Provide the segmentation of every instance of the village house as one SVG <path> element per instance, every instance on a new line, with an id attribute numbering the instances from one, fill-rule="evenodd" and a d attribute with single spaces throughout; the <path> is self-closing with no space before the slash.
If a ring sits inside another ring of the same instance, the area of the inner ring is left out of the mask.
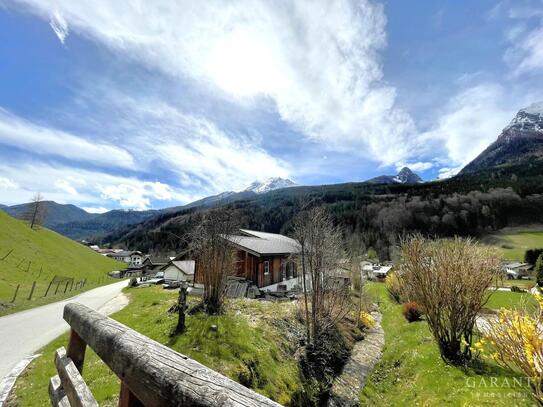
<path id="1" fill-rule="evenodd" d="M 171 260 L 167 265 L 163 266 L 161 270 L 164 272 L 164 279 L 166 283 L 187 281 L 188 282 L 193 282 L 194 278 L 195 268 L 195 260 Z"/>
<path id="2" fill-rule="evenodd" d="M 297 241 L 283 235 L 249 230 L 240 229 L 239 234 L 224 236 L 230 242 L 235 253 L 234 275 L 250 281 L 258 287 L 264 290 L 277 291 L 279 284 L 288 290 L 299 284 L 297 268 L 292 256 L 298 254 L 301 248 Z M 203 276 L 197 260 L 195 274 L 195 283 L 203 283 Z"/>
<path id="3" fill-rule="evenodd" d="M 140 267 L 144 259 L 143 254 L 139 251 L 128 251 L 124 250 L 113 253 L 108 253 L 107 256 L 119 261 L 127 263 L 129 268 L 135 268 Z"/>
<path id="4" fill-rule="evenodd" d="M 392 266 L 386 265 L 374 264 L 368 261 L 362 261 L 361 264 L 362 276 L 366 277 L 370 280 L 384 280 L 392 268 Z"/>
<path id="5" fill-rule="evenodd" d="M 528 263 L 513 262 L 511 263 L 505 263 L 502 267 L 502 269 L 508 279 L 519 279 L 526 278 L 530 276 L 530 272 L 532 265 Z"/>
<path id="6" fill-rule="evenodd" d="M 167 257 L 157 257 L 147 256 L 141 264 L 141 270 L 142 274 L 147 276 L 154 275 L 159 271 L 171 261 L 171 259 Z"/>

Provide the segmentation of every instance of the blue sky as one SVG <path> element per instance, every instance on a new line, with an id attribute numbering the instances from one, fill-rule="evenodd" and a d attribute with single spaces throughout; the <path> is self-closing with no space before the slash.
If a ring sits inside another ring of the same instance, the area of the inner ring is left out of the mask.
<path id="1" fill-rule="evenodd" d="M 287 177 L 302 185 L 363 180 L 381 174 L 393 174 L 406 164 L 427 179 L 451 176 L 492 142 L 519 109 L 543 98 L 543 0 L 465 1 L 271 1 L 258 0 L 187 2 L 138 1 L 0 0 L 0 203 L 13 204 L 27 201 L 38 190 L 48 199 L 77 205 L 96 212 L 114 208 L 148 209 L 177 205 L 227 190 L 241 190 L 251 182 L 276 176 Z"/>

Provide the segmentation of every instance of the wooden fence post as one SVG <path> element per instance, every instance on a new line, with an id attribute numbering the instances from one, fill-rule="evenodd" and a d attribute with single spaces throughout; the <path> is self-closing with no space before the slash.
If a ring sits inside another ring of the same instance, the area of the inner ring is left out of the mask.
<path id="1" fill-rule="evenodd" d="M 38 280 L 41 275 L 43 270 L 43 266 L 41 266 L 40 269 L 38 276 Z"/>
<path id="2" fill-rule="evenodd" d="M 31 263 L 33 262 L 29 261 L 26 271 L 27 272 L 29 272 L 31 265 Z"/>
<path id="3" fill-rule="evenodd" d="M 56 287 L 54 295 L 56 295 L 58 291 L 60 283 L 60 280 L 57 284 L 57 287 Z"/>
<path id="4" fill-rule="evenodd" d="M 71 329 L 67 352 L 67 356 L 72 360 L 78 371 L 82 374 L 83 370 L 84 361 L 87 344 L 79 335 L 75 330 Z"/>
<path id="5" fill-rule="evenodd" d="M 11 301 L 11 303 L 14 303 L 16 299 L 19 289 L 20 285 L 18 284 L 15 291 L 14 295 Z"/>
<path id="6" fill-rule="evenodd" d="M 4 257 L 1 258 L 3 259 L 0 259 L 2 261 L 6 259 L 13 251 L 15 249 L 11 249 Z"/>
<path id="7" fill-rule="evenodd" d="M 67 290 L 70 282 L 71 281 L 67 280 L 66 283 L 64 290 L 63 294 L 64 292 L 65 294 Z"/>
<path id="8" fill-rule="evenodd" d="M 54 280 L 54 276 L 53 278 L 49 284 L 46 291 L 44 295 L 44 297 L 46 297 L 49 291 Z"/>
<path id="9" fill-rule="evenodd" d="M 133 394 L 124 381 L 121 381 L 121 386 L 120 391 L 119 402 L 118 407 L 144 407 L 144 404 Z"/>
<path id="10" fill-rule="evenodd" d="M 72 291 L 74 282 L 73 278 L 72 278 L 70 287 L 70 291 Z"/>
<path id="11" fill-rule="evenodd" d="M 36 281 L 34 281 L 31 288 L 29 296 L 27 300 L 31 300 L 36 284 Z"/>

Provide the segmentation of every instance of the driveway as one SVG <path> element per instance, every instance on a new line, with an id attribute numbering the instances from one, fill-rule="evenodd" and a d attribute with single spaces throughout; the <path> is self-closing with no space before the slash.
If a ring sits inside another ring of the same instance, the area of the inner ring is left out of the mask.
<path id="1" fill-rule="evenodd" d="M 6 316 L 0 318 L 0 383 L 16 365 L 33 355 L 39 349 L 50 342 L 68 329 L 68 325 L 62 318 L 64 306 L 70 302 L 78 302 L 106 314 L 110 314 L 119 310 L 127 304 L 127 299 L 120 291 L 127 286 L 127 280 L 93 289 L 69 299 L 46 305 Z"/>

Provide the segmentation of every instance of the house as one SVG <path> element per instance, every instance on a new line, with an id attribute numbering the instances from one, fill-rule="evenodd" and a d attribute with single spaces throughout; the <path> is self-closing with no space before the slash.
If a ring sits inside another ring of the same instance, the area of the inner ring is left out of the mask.
<path id="1" fill-rule="evenodd" d="M 157 257 L 147 256 L 141 264 L 142 274 L 145 275 L 154 275 L 170 262 L 171 259 L 166 257 L 162 258 L 161 257 Z"/>
<path id="2" fill-rule="evenodd" d="M 377 264 L 366 263 L 362 265 L 362 271 L 363 275 L 367 276 L 368 279 L 373 280 L 384 280 L 392 268 L 392 266 L 389 266 Z"/>
<path id="3" fill-rule="evenodd" d="M 139 251 L 128 251 L 125 250 L 112 253 L 108 253 L 107 256 L 119 261 L 125 262 L 132 268 L 141 266 L 144 258 L 143 254 Z"/>
<path id="4" fill-rule="evenodd" d="M 297 241 L 288 237 L 278 234 L 255 231 L 240 228 L 239 234 L 224 236 L 231 244 L 235 255 L 234 274 L 238 277 L 243 277 L 262 289 L 272 291 L 277 291 L 279 285 L 290 289 L 299 284 L 296 264 L 292 257 L 300 252 L 300 246 Z M 201 270 L 197 260 L 196 265 L 195 283 L 203 283 L 203 270 Z"/>
<path id="5" fill-rule="evenodd" d="M 167 283 L 170 282 L 176 282 L 187 281 L 191 282 L 194 280 L 195 268 L 195 260 L 171 260 L 167 265 L 163 266 L 161 270 L 164 272 L 164 279 Z"/>
<path id="6" fill-rule="evenodd" d="M 527 263 L 515 262 L 510 263 L 506 263 L 502 266 L 502 270 L 509 279 L 520 279 L 524 278 L 529 277 L 532 266 L 531 264 Z"/>

